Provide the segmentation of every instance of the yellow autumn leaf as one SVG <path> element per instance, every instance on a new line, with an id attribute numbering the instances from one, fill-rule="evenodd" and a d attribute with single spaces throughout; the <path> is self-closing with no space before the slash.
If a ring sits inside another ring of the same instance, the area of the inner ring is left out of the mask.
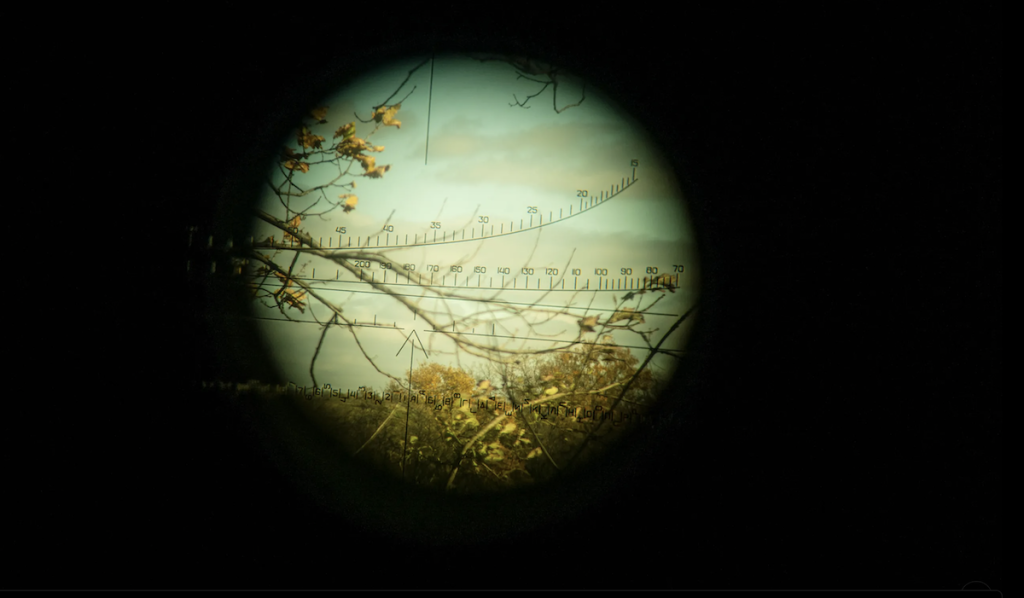
<path id="1" fill-rule="evenodd" d="M 365 171 L 363 175 L 372 178 L 380 178 L 390 169 L 390 165 L 376 166 L 374 157 L 359 154 L 354 157 L 358 162 L 359 160 Z"/>
<path id="2" fill-rule="evenodd" d="M 285 291 L 283 299 L 290 307 L 298 308 L 300 312 L 304 313 L 305 304 L 302 300 L 306 298 L 306 293 L 303 291 L 295 291 L 290 289 Z"/>
<path id="3" fill-rule="evenodd" d="M 609 324 L 624 320 L 627 320 L 639 323 L 644 323 L 645 321 L 642 314 L 638 313 L 635 313 L 634 308 L 626 307 L 621 310 L 616 312 L 609 318 L 607 323 Z"/>
<path id="4" fill-rule="evenodd" d="M 370 171 L 374 170 L 375 166 L 375 157 L 366 156 L 361 154 L 354 157 L 358 160 L 366 171 Z"/>
<path id="5" fill-rule="evenodd" d="M 389 108 L 381 105 L 375 112 L 373 118 L 376 122 L 380 123 L 386 126 L 395 126 L 400 129 L 401 121 L 394 119 L 394 117 L 401 107 L 401 102 Z"/>
<path id="6" fill-rule="evenodd" d="M 301 147 L 320 149 L 321 145 L 321 142 L 325 141 L 325 138 L 319 135 L 315 135 L 305 127 L 302 127 L 300 131 L 297 134 L 297 141 Z"/>
<path id="7" fill-rule="evenodd" d="M 309 164 L 307 163 L 296 160 L 288 160 L 284 163 L 284 167 L 290 170 L 297 170 L 306 173 L 309 171 Z"/>
<path id="8" fill-rule="evenodd" d="M 338 144 L 336 150 L 339 154 L 350 157 L 355 158 L 363 151 L 369 149 L 367 144 L 364 139 L 353 137 L 348 137 Z"/>
<path id="9" fill-rule="evenodd" d="M 578 324 L 580 327 L 582 333 L 590 332 L 594 332 L 595 330 L 594 326 L 596 326 L 598 321 L 598 316 L 590 316 L 585 318 L 578 320 Z"/>
<path id="10" fill-rule="evenodd" d="M 344 137 L 346 140 L 354 136 L 355 130 L 355 123 L 354 121 L 341 126 L 335 131 L 333 138 Z"/>
<path id="11" fill-rule="evenodd" d="M 384 165 L 382 166 L 367 170 L 363 175 L 372 178 L 381 178 L 385 172 L 386 172 L 390 169 L 390 165 Z"/>
<path id="12" fill-rule="evenodd" d="M 339 195 L 339 199 L 345 199 L 342 205 L 342 208 L 345 213 L 348 213 L 354 210 L 358 200 L 357 196 L 350 194 L 342 194 L 344 195 Z"/>
<path id="13" fill-rule="evenodd" d="M 322 124 L 326 122 L 326 116 L 328 112 L 328 106 L 322 106 L 311 110 L 310 114 L 312 115 L 315 120 Z"/>

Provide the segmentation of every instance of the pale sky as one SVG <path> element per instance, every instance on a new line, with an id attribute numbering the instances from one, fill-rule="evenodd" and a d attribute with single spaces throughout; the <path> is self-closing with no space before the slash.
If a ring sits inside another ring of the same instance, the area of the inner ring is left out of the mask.
<path id="1" fill-rule="evenodd" d="M 639 160 L 634 184 L 596 208 L 542 228 L 478 241 L 385 249 L 394 270 L 384 271 L 376 262 L 364 271 L 379 281 L 386 271 L 390 283 L 407 263 L 423 274 L 436 265 L 435 283 L 471 285 L 463 294 L 519 302 L 578 308 L 530 330 L 526 320 L 506 320 L 496 334 L 574 340 L 579 334 L 578 319 L 612 307 L 612 295 L 621 300 L 626 291 L 611 293 L 471 290 L 501 284 L 500 268 L 509 268 L 505 284 L 547 289 L 552 280 L 568 289 L 605 280 L 642 279 L 651 267 L 672 275 L 675 266 L 685 266 L 676 292 L 665 296 L 652 311 L 667 315 L 647 316 L 642 329 L 661 329 L 651 336 L 655 343 L 695 301 L 700 269 L 691 226 L 676 180 L 641 127 L 588 88 L 583 103 L 557 114 L 552 107 L 552 88 L 530 101 L 527 109 L 509 105 L 514 95 L 521 100 L 540 89 L 541 84 L 517 79 L 514 67 L 502 62 L 481 63 L 464 57 L 439 57 L 434 61 L 432 99 L 429 63 L 417 71 L 392 102 L 416 87 L 396 115 L 402 128 L 356 123 L 356 136 L 385 149 L 373 155 L 378 165 L 392 166 L 380 179 L 344 177 L 340 182 L 357 181 L 358 204 L 352 213 L 335 212 L 303 221 L 300 228 L 325 245 L 340 242 L 336 227 L 346 227 L 340 243 L 371 240 L 370 250 L 390 242 L 465 234 L 467 239 L 523 224 L 579 212 L 581 190 L 587 190 L 587 201 L 633 175 L 632 160 Z M 393 323 L 403 330 L 331 327 L 316 363 L 317 382 L 337 388 L 383 387 L 388 380 L 374 370 L 357 348 L 349 330 L 355 330 L 364 348 L 382 369 L 402 378 L 409 367 L 408 346 L 396 357 L 405 337 L 414 329 L 438 362 L 457 363 L 453 344 L 392 298 L 354 280 L 351 274 L 325 258 L 302 255 L 303 275 L 334 279 L 340 268 L 340 282 L 318 282 L 313 285 L 358 323 Z M 391 95 L 421 58 L 391 65 L 324 100 L 328 122 L 311 129 L 331 143 L 334 130 L 358 116 L 368 120 L 371 109 Z M 260 320 L 259 325 L 287 380 L 310 386 L 309 364 L 322 329 L 318 325 Z M 421 304 L 461 315 L 481 314 L 475 333 L 488 332 L 488 303 L 432 300 Z M 335 167 L 322 163 L 294 177 L 296 184 L 312 187 L 338 175 Z M 568 80 L 558 86 L 558 107 L 580 100 L 580 86 Z M 683 349 L 690 322 L 679 328 L 663 346 Z M 269 189 L 262 209 L 283 219 L 282 205 Z M 254 236 L 281 239 L 283 232 L 259 221 Z M 643 345 L 639 336 L 617 331 L 613 338 L 621 345 Z M 281 319 L 281 312 L 254 302 L 254 316 Z M 320 319 L 328 318 L 328 309 L 310 297 L 308 304 Z M 518 341 L 516 347 L 551 348 L 552 342 Z M 292 318 L 312 321 L 309 310 L 287 310 Z M 398 292 L 422 296 L 422 288 L 394 287 Z M 282 250 L 275 260 L 286 267 L 292 254 Z M 464 354 L 457 356 L 468 370 L 478 363 Z M 640 297 L 642 308 L 662 293 L 648 293 Z M 674 358 L 658 356 L 657 367 L 671 367 Z M 430 104 L 429 155 L 426 165 L 428 100 Z M 559 276 L 539 275 L 547 268 L 558 268 Z M 334 199 L 346 189 L 330 189 L 327 196 Z M 314 201 L 304 199 L 292 205 L 302 207 Z M 533 268 L 534 276 L 523 275 L 522 268 Z M 283 181 L 275 165 L 271 177 Z M 450 268 L 461 265 L 457 280 Z M 426 363 L 418 352 L 415 365 Z M 641 360 L 647 351 L 632 351 Z M 350 172 L 363 173 L 358 163 Z M 323 199 L 312 211 L 326 206 Z"/>

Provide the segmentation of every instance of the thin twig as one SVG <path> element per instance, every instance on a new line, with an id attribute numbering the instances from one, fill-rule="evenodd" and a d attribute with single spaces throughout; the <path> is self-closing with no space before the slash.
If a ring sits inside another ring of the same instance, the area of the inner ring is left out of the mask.
<path id="1" fill-rule="evenodd" d="M 356 455 L 376 437 L 400 406 L 396 404 L 387 417 L 365 443 L 356 450 L 353 454 L 353 456 Z"/>
<path id="2" fill-rule="evenodd" d="M 649 353 L 645 360 L 623 387 L 623 389 L 618 398 L 611 406 L 609 411 L 614 412 L 616 407 L 623 399 L 635 380 L 646 367 L 665 341 L 682 323 L 696 309 L 697 305 L 695 304 L 680 317 L 658 343 Z M 600 420 L 596 426 L 589 431 L 584 439 L 567 463 L 567 465 L 576 459 L 597 430 L 600 429 L 606 420 Z"/>

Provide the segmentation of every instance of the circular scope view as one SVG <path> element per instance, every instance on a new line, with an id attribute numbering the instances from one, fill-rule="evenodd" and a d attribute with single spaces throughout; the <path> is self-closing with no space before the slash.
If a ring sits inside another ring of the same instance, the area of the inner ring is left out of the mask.
<path id="1" fill-rule="evenodd" d="M 233 273 L 247 285 L 252 318 L 286 383 L 262 388 L 301 406 L 311 423 L 339 439 L 348 454 L 414 486 L 461 494 L 499 491 L 548 481 L 594 459 L 624 436 L 644 429 L 686 346 L 696 311 L 700 270 L 693 231 L 676 177 L 641 125 L 573 74 L 542 62 L 517 56 L 469 54 L 414 58 L 386 66 L 313 105 L 269 165 L 254 213 L 251 238 L 234 244 L 244 252 Z"/>

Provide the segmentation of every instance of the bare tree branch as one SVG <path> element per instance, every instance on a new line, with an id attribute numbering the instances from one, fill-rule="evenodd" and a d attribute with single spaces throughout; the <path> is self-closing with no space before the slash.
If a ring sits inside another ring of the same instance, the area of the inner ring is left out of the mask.
<path id="1" fill-rule="evenodd" d="M 542 94 L 551 86 L 553 93 L 553 108 L 556 113 L 560 113 L 570 108 L 579 106 L 586 98 L 586 83 L 583 81 L 580 101 L 559 108 L 557 100 L 558 86 L 568 75 L 556 67 L 524 57 L 517 56 L 477 55 L 471 55 L 470 57 L 480 62 L 486 62 L 495 61 L 507 63 L 515 69 L 517 74 L 517 79 L 523 79 L 543 85 L 539 90 L 520 101 L 517 96 L 513 94 L 514 102 L 508 105 L 526 108 L 531 108 L 527 104 L 532 99 Z"/>
<path id="2" fill-rule="evenodd" d="M 643 363 L 625 385 L 617 400 L 611 406 L 610 411 L 614 411 L 636 379 L 647 366 L 660 347 L 668 338 L 689 316 L 698 307 L 694 305 L 678 319 L 648 355 Z M 598 431 L 606 420 L 602 420 L 593 428 L 589 431 L 583 441 L 569 460 L 571 462 L 576 459 L 596 432 Z"/>

